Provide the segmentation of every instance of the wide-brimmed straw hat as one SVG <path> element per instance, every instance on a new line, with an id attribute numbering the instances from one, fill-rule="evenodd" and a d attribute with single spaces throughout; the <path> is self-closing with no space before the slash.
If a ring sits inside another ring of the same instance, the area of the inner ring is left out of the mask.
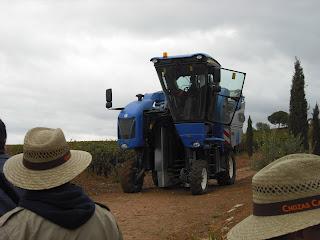
<path id="1" fill-rule="evenodd" d="M 3 169 L 5 176 L 11 183 L 20 188 L 32 190 L 39 190 L 48 189 L 62 185 L 68 182 L 74 178 L 87 168 L 91 161 L 92 157 L 90 153 L 84 151 L 70 150 L 63 133 L 61 129 L 42 128 L 38 127 L 28 131 L 24 139 L 23 152 L 8 159 L 5 164 Z"/>
<path id="2" fill-rule="evenodd" d="M 261 170 L 254 176 L 252 181 L 253 201 L 253 214 L 245 219 L 230 230 L 227 236 L 228 240 L 258 240 L 267 239 L 298 231 L 305 228 L 320 224 L 320 157 L 312 154 L 293 154 L 281 158 L 270 164 Z"/>

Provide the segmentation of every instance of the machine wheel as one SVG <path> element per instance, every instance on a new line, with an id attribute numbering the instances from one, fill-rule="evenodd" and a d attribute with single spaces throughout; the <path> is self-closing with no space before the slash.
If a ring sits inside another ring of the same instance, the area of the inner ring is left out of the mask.
<path id="1" fill-rule="evenodd" d="M 152 174 L 152 178 L 154 185 L 158 187 L 158 180 L 157 171 L 154 171 L 153 169 Z"/>
<path id="2" fill-rule="evenodd" d="M 125 193 L 133 193 L 140 192 L 142 188 L 143 184 L 144 175 L 138 180 L 136 179 L 138 174 L 139 173 L 137 167 L 136 169 L 136 165 L 135 161 L 131 160 L 129 160 L 125 162 L 123 167 L 121 171 L 120 177 L 120 181 L 122 188 Z"/>
<path id="3" fill-rule="evenodd" d="M 190 185 L 191 191 L 193 195 L 198 195 L 203 194 L 207 191 L 208 181 L 208 173 L 207 162 L 202 160 L 193 160 L 192 163 L 190 175 Z"/>
<path id="4" fill-rule="evenodd" d="M 225 156 L 226 164 L 226 171 L 219 173 L 217 180 L 218 184 L 221 185 L 231 185 L 235 183 L 236 175 L 236 164 L 234 156 L 232 152 L 230 152 Z"/>

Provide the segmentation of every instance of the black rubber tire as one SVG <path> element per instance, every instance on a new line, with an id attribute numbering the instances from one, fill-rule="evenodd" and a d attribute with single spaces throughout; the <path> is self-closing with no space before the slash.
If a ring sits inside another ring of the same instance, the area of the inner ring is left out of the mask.
<path id="1" fill-rule="evenodd" d="M 127 193 L 133 193 L 140 192 L 142 188 L 144 176 L 142 176 L 138 182 L 136 179 L 138 173 L 138 169 L 136 167 L 135 161 L 131 160 L 125 162 L 120 172 L 120 180 L 121 186 L 124 192 Z"/>
<path id="2" fill-rule="evenodd" d="M 190 185 L 191 193 L 194 195 L 200 195 L 206 193 L 208 185 L 208 166 L 206 161 L 200 160 L 193 160 L 192 163 L 190 174 Z M 206 185 L 204 189 L 202 188 L 201 184 L 203 180 L 202 172 L 205 167 L 207 174 L 207 180 Z"/>
<path id="3" fill-rule="evenodd" d="M 152 174 L 152 178 L 154 185 L 158 187 L 158 180 L 157 171 L 154 171 L 153 169 Z"/>
<path id="4" fill-rule="evenodd" d="M 218 174 L 217 180 L 218 184 L 222 186 L 227 185 L 231 185 L 235 183 L 236 175 L 236 162 L 234 156 L 232 152 L 230 152 L 225 155 L 225 160 L 226 168 L 227 170 L 222 172 Z M 230 179 L 229 170 L 230 165 L 229 162 L 229 158 L 231 157 L 233 165 L 233 175 Z"/>

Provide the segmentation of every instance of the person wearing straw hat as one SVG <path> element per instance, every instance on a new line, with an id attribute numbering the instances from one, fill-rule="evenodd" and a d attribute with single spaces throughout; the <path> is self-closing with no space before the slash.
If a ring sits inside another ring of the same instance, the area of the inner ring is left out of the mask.
<path id="1" fill-rule="evenodd" d="M 96 204 L 83 192 L 81 188 L 69 182 L 88 167 L 92 159 L 91 153 L 82 151 L 70 150 L 63 133 L 61 129 L 39 128 L 33 128 L 27 132 L 24 140 L 23 153 L 14 156 L 8 159 L 4 166 L 4 172 L 5 176 L 12 184 L 26 190 L 19 202 L 19 206 L 4 215 L 0 219 L 0 240 L 13 239 L 17 240 L 22 239 L 66 239 L 70 240 L 75 239 L 93 239 L 97 240 L 102 239 L 123 239 L 115 219 L 109 210 L 105 206 Z"/>
<path id="2" fill-rule="evenodd" d="M 18 194 L 14 188 L 6 179 L 3 173 L 3 168 L 4 164 L 7 160 L 9 158 L 7 154 L 6 155 L 5 147 L 7 136 L 6 127 L 2 120 L 0 118 L 0 216 L 4 215 L 7 212 L 13 209 L 17 206 L 19 199 L 19 198 Z"/>
<path id="3" fill-rule="evenodd" d="M 293 239 L 316 240 L 320 239 L 320 156 L 309 154 L 293 154 L 281 158 L 273 162 L 261 170 L 254 176 L 252 181 L 253 201 L 253 214 L 239 223 L 230 230 L 227 236 L 227 240 L 253 240 L 276 239 Z"/>

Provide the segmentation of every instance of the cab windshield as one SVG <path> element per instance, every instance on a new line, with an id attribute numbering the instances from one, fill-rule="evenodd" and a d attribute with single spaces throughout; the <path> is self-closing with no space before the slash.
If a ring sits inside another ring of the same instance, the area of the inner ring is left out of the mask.
<path id="1" fill-rule="evenodd" d="M 163 88 L 168 98 L 168 103 L 171 110 L 171 113 L 175 122 L 184 121 L 200 121 L 204 119 L 206 114 L 207 78 L 207 70 L 204 64 L 184 64 L 182 65 L 171 65 L 163 67 L 158 67 L 158 74 Z"/>
<path id="2" fill-rule="evenodd" d="M 201 122 L 206 121 L 220 123 L 228 125 L 232 122 L 235 112 L 240 108 L 242 89 L 245 77 L 245 73 L 222 68 L 210 67 L 204 64 L 198 63 L 192 63 L 188 64 L 174 64 L 156 67 L 157 72 L 163 89 L 167 97 L 168 103 L 174 122 Z M 221 91 L 217 90 L 220 85 Z"/>

